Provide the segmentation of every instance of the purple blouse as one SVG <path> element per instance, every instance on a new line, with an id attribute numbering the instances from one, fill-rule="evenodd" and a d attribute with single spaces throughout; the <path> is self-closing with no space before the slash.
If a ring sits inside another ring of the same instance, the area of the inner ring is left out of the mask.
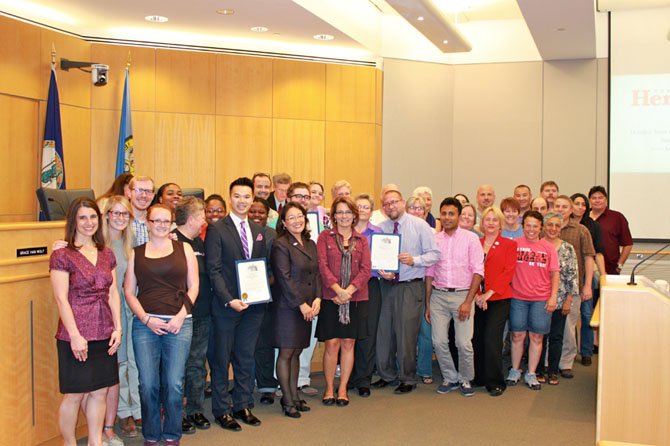
<path id="1" fill-rule="evenodd" d="M 69 273 L 68 301 L 71 307 L 77 327 L 81 335 L 88 341 L 95 341 L 109 339 L 114 328 L 113 316 L 108 301 L 110 288 L 112 284 L 112 272 L 116 266 L 116 261 L 113 251 L 107 247 L 98 252 L 97 262 L 94 266 L 80 251 L 64 247 L 53 252 L 50 259 L 50 270 L 57 270 Z M 69 342 L 71 338 L 60 319 L 55 339 Z"/>

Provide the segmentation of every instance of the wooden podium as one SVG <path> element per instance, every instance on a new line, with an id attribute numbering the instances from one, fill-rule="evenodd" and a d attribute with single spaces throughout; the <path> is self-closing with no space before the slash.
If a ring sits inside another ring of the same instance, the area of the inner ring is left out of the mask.
<path id="1" fill-rule="evenodd" d="M 670 445 L 670 299 L 665 291 L 657 289 L 651 281 L 641 276 L 637 277 L 637 286 L 628 285 L 629 276 L 608 276 L 601 280 L 601 295 L 591 326 L 600 328 L 597 402 L 596 441 L 601 444 L 607 441 L 654 445 Z"/>

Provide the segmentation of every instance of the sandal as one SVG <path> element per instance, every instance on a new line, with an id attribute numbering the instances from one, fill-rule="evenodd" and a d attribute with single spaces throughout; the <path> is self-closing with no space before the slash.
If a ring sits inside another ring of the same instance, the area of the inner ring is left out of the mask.
<path id="1" fill-rule="evenodd" d="M 558 385 L 559 383 L 558 375 L 555 373 L 550 373 L 548 379 L 548 384 L 551 385 Z"/>
<path id="2" fill-rule="evenodd" d="M 432 384 L 433 382 L 433 378 L 430 376 L 423 376 L 421 377 L 423 384 Z"/>
<path id="3" fill-rule="evenodd" d="M 542 372 L 538 372 L 536 373 L 536 377 L 538 381 L 538 382 L 542 383 L 546 383 L 547 381 L 545 374 Z"/>

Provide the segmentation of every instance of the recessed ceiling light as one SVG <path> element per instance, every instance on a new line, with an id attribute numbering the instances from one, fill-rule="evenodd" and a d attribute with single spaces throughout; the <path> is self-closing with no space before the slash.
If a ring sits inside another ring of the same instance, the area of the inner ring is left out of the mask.
<path id="1" fill-rule="evenodd" d="M 561 32 L 566 30 L 564 29 L 566 28 L 560 27 L 562 28 L 557 28 L 557 31 Z"/>
<path id="2" fill-rule="evenodd" d="M 226 8 L 224 9 L 220 9 L 216 11 L 218 14 L 225 15 L 232 15 L 236 12 L 232 9 L 228 9 Z"/>
<path id="3" fill-rule="evenodd" d="M 420 16 L 416 18 L 418 19 L 416 20 L 420 21 L 424 21 L 424 17 L 422 16 Z"/>
<path id="4" fill-rule="evenodd" d="M 159 23 L 163 23 L 168 21 L 168 18 L 163 16 L 155 15 L 150 15 L 145 17 L 145 20 L 150 22 Z"/>
<path id="5" fill-rule="evenodd" d="M 313 36 L 314 39 L 319 40 L 325 41 L 329 41 L 334 39 L 334 36 L 327 34 L 318 34 Z"/>
<path id="6" fill-rule="evenodd" d="M 267 32 L 268 30 L 268 28 L 263 26 L 256 26 L 249 29 L 253 30 L 252 31 L 261 33 L 262 32 Z"/>
<path id="7" fill-rule="evenodd" d="M 446 40 L 443 40 L 443 44 L 446 44 L 444 45 L 448 44 L 448 40 L 444 39 Z"/>

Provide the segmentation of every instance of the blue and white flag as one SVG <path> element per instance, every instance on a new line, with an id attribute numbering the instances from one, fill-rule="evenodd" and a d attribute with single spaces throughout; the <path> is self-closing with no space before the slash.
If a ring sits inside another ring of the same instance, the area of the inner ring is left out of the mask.
<path id="1" fill-rule="evenodd" d="M 132 127 L 129 88 L 129 70 L 126 69 L 120 127 L 117 151 L 116 167 L 115 176 L 125 173 L 135 174 L 134 161 L 134 145 Z"/>
<path id="2" fill-rule="evenodd" d="M 55 68 L 52 66 L 48 95 L 43 143 L 41 178 L 41 187 L 46 188 L 65 189 L 66 185 L 60 115 L 59 98 L 56 80 Z"/>

